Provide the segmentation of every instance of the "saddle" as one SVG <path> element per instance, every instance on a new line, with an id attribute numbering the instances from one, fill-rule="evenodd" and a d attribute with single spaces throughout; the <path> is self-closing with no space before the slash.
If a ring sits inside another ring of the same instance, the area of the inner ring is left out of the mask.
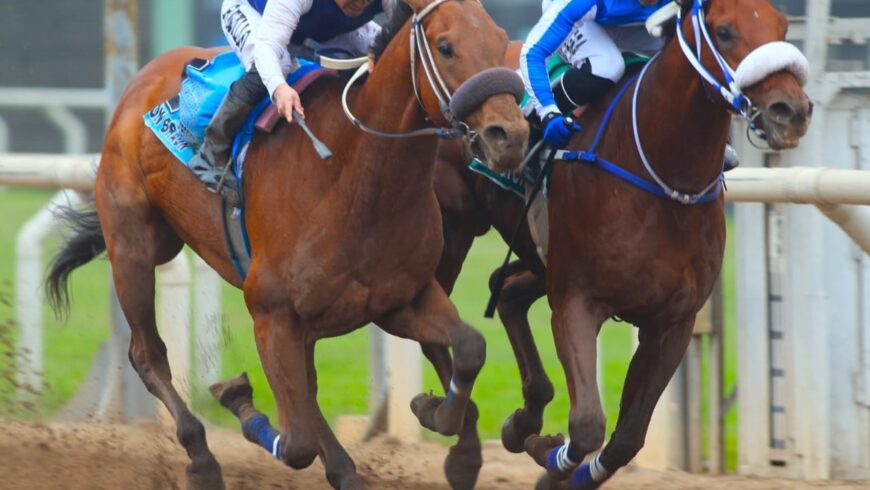
<path id="1" fill-rule="evenodd" d="M 155 107 L 144 116 L 145 123 L 169 151 L 186 167 L 203 141 L 206 129 L 233 82 L 244 76 L 245 70 L 235 52 L 227 51 L 210 60 L 194 59 L 185 66 L 179 94 Z M 252 110 L 234 142 L 233 149 L 232 169 L 241 185 L 245 157 L 250 143 L 257 131 L 272 132 L 280 118 L 279 112 L 267 97 Z M 225 238 L 229 255 L 238 273 L 244 280 L 250 263 L 250 249 L 245 228 L 243 209 L 227 204 L 224 199 L 222 213 Z M 287 81 L 300 95 L 322 77 L 338 77 L 338 70 L 323 67 L 319 64 L 299 58 L 300 67 L 289 76 Z"/>

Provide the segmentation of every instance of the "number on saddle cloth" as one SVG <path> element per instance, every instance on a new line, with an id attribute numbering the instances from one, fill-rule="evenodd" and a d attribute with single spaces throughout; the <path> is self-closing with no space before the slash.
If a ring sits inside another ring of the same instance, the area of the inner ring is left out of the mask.
<path id="1" fill-rule="evenodd" d="M 232 84 L 245 74 L 245 69 L 234 52 L 228 51 L 218 55 L 211 60 L 193 60 L 185 67 L 179 95 L 159 105 L 144 115 L 145 123 L 172 154 L 185 165 L 189 163 L 202 143 L 206 129 Z M 234 160 L 254 135 L 254 122 L 271 103 L 267 96 L 260 104 L 253 109 L 236 139 L 233 154 Z M 318 64 L 299 58 L 300 67 L 288 77 L 288 82 L 292 85 L 321 68 Z"/>

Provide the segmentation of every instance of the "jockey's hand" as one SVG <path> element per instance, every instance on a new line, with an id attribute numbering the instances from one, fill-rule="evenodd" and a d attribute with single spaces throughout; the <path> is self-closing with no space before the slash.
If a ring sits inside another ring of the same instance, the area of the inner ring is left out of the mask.
<path id="1" fill-rule="evenodd" d="M 572 118 L 566 118 L 562 115 L 556 112 L 552 112 L 546 116 L 543 121 L 544 129 L 544 139 L 551 148 L 560 149 L 567 147 L 573 134 L 580 131 L 581 127 Z"/>
<path id="2" fill-rule="evenodd" d="M 298 92 L 287 84 L 282 84 L 273 92 L 273 100 L 280 114 L 289 122 L 293 123 L 293 112 L 294 108 L 304 119 L 304 112 Z"/>
<path id="3" fill-rule="evenodd" d="M 368 58 L 367 63 L 368 72 L 370 75 L 373 71 L 375 66 L 375 58 L 374 54 L 370 53 L 369 53 L 367 57 Z"/>

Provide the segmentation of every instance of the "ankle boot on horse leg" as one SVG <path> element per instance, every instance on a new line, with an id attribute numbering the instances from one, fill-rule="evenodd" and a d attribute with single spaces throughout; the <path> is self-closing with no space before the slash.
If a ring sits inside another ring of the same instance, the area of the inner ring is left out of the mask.
<path id="1" fill-rule="evenodd" d="M 261 446 L 272 454 L 280 460 L 279 432 L 271 426 L 268 417 L 254 407 L 252 397 L 253 391 L 245 372 L 235 378 L 209 386 L 210 391 L 220 404 L 235 414 L 240 421 L 243 434 L 247 440 Z"/>
<path id="2" fill-rule="evenodd" d="M 230 202 L 239 203 L 238 184 L 232 171 L 229 167 L 233 142 L 236 135 L 241 129 L 253 106 L 260 102 L 268 93 L 257 72 L 253 69 L 232 85 L 206 130 L 204 141 L 198 152 L 189 163 L 189 169 L 214 192 L 220 191 Z"/>

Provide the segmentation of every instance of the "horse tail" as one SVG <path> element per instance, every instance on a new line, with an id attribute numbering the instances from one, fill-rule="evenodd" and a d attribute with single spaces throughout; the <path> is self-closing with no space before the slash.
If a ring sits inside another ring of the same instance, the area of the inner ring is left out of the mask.
<path id="1" fill-rule="evenodd" d="M 62 207 L 57 211 L 61 219 L 72 227 L 72 232 L 51 262 L 46 279 L 46 292 L 49 302 L 58 317 L 65 317 L 69 310 L 69 303 L 68 280 L 71 272 L 102 254 L 106 249 L 106 244 L 95 208 L 78 211 L 70 207 Z"/>

